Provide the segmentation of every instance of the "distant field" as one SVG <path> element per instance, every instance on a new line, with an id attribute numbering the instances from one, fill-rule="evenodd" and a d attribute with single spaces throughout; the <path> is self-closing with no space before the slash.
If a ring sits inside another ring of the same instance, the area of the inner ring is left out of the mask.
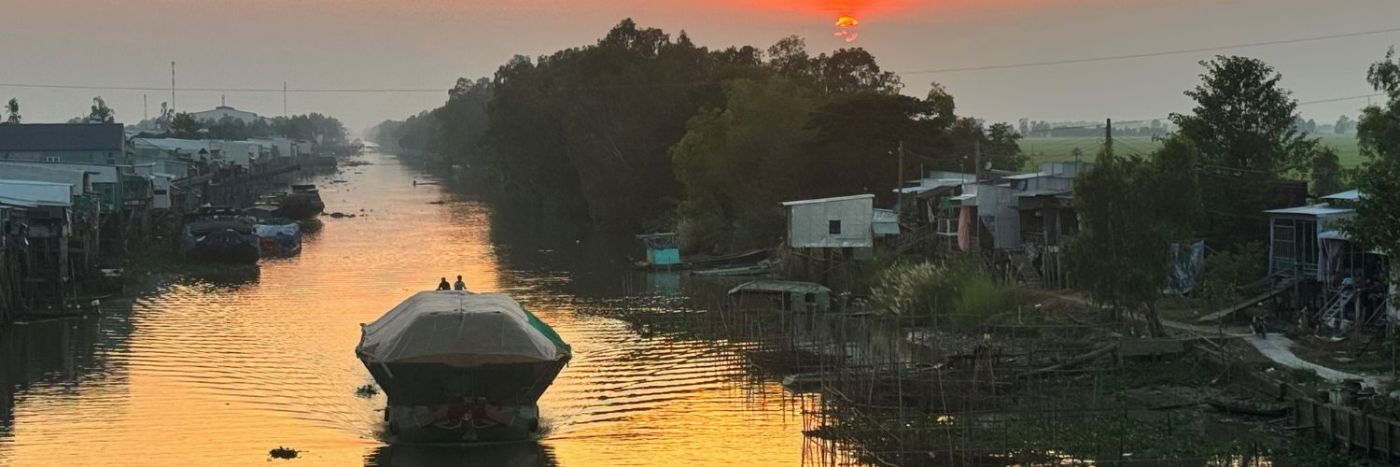
<path id="1" fill-rule="evenodd" d="M 1102 147 L 1104 138 L 1048 137 L 1024 138 L 1020 141 L 1021 150 L 1030 156 L 1030 164 L 1029 169 L 1045 162 L 1070 161 L 1074 159 L 1073 150 L 1079 148 L 1083 154 L 1083 160 L 1092 161 Z M 1323 144 L 1336 150 L 1344 167 L 1354 167 L 1360 164 L 1361 160 L 1355 135 L 1340 135 L 1330 134 L 1320 136 Z M 1156 149 L 1160 145 L 1150 137 L 1142 136 L 1115 136 L 1115 151 L 1121 154 L 1147 153 Z"/>

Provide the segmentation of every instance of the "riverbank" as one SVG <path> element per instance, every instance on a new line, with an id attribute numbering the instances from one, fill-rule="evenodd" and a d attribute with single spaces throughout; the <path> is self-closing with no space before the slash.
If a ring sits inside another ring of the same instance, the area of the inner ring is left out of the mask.
<path id="1" fill-rule="evenodd" d="M 1268 368 L 1252 347 L 1234 347 L 1222 352 L 1189 336 L 1170 339 L 1132 338 L 1133 327 L 1095 306 L 1040 291 L 1008 288 L 999 292 L 1008 295 L 1001 312 L 934 325 L 928 320 L 872 310 L 826 313 L 789 313 L 766 309 L 742 309 L 712 301 L 703 312 L 667 315 L 640 310 L 620 316 L 646 335 L 675 335 L 723 342 L 745 357 L 743 361 L 756 378 L 784 382 L 790 390 L 814 395 L 802 403 L 807 443 L 825 456 L 878 465 L 1023 465 L 1062 462 L 1178 462 L 1184 459 L 1251 465 L 1256 459 L 1278 465 L 1350 465 L 1350 460 L 1293 431 L 1286 401 L 1277 399 L 1277 387 L 1260 386 L 1253 377 Z M 1303 375 L 1279 372 L 1297 384 L 1314 382 Z M 1269 416 L 1232 414 L 1227 411 L 1258 412 Z"/>

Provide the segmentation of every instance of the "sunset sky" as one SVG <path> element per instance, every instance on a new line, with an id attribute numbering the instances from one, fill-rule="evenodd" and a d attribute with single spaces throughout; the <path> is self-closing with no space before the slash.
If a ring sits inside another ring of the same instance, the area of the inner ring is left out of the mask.
<path id="1" fill-rule="evenodd" d="M 19 97 L 26 122 L 61 121 L 86 113 L 91 97 L 101 94 L 116 111 L 118 119 L 131 124 L 143 117 L 143 93 L 153 115 L 169 91 L 16 88 L 5 83 L 160 88 L 170 85 L 169 61 L 178 61 L 178 88 L 280 88 L 285 80 L 292 89 L 444 89 L 429 93 L 292 93 L 286 109 L 292 113 L 321 112 L 339 116 L 353 130 L 439 105 L 455 78 L 485 76 L 514 54 L 538 55 L 594 41 L 625 16 L 676 34 L 684 28 L 698 44 L 713 47 L 750 44 L 766 47 L 785 35 L 803 35 L 814 53 L 846 46 L 833 21 L 847 14 L 860 20 L 858 45 L 871 51 L 888 70 L 906 72 L 1109 56 L 1303 38 L 1400 27 L 1400 3 L 1395 0 L 905 0 L 511 0 L 490 2 L 469 0 L 0 0 L 0 98 Z M 947 73 L 903 73 L 907 94 L 924 95 L 931 80 L 941 82 L 957 97 L 960 113 L 995 120 L 1145 119 L 1190 109 L 1181 92 L 1195 83 L 1205 52 L 1116 61 Z M 1284 82 L 1302 102 L 1370 94 L 1364 69 L 1400 40 L 1400 31 L 1359 37 L 1221 51 L 1264 58 L 1284 73 Z M 282 115 L 282 93 L 180 91 L 175 99 L 179 110 L 206 110 L 227 94 L 227 104 L 266 115 Z M 1366 104 L 1365 99 L 1303 106 L 1305 116 L 1329 122 Z"/>

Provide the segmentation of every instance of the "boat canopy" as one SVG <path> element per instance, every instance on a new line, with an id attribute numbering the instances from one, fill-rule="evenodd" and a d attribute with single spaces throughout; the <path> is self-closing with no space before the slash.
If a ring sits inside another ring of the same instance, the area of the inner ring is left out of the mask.
<path id="1" fill-rule="evenodd" d="M 481 294 L 462 291 L 424 291 L 414 295 L 373 322 L 362 325 L 362 338 L 356 352 L 367 362 L 388 363 L 432 363 L 466 367 L 478 365 L 557 361 L 570 355 L 570 347 L 548 326 L 505 294 Z"/>

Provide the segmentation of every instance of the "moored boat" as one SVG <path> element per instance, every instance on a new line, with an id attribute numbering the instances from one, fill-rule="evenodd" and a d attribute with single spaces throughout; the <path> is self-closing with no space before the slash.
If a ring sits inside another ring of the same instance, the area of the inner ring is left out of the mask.
<path id="1" fill-rule="evenodd" d="M 284 197 L 281 204 L 281 214 L 295 220 L 304 220 L 312 218 L 324 211 L 325 205 L 314 184 L 291 185 L 292 192 Z"/>
<path id="2" fill-rule="evenodd" d="M 302 242 L 302 233 L 298 223 L 286 218 L 271 217 L 258 220 L 255 226 L 255 232 L 259 239 L 259 245 L 262 257 L 279 257 L 294 256 L 300 253 Z"/>
<path id="3" fill-rule="evenodd" d="M 426 291 L 415 294 L 373 322 L 362 325 L 362 336 L 356 353 L 388 398 L 384 417 L 395 442 L 450 443 L 528 440 L 540 431 L 538 400 L 571 358 L 571 349 L 550 327 L 505 294 L 480 294 L 463 291 Z"/>
<path id="4" fill-rule="evenodd" d="M 269 194 L 260 196 L 256 202 L 245 210 L 250 215 L 258 219 L 263 219 L 281 217 L 282 213 L 281 203 L 285 194 Z"/>
<path id="5" fill-rule="evenodd" d="M 187 260 L 236 263 L 255 263 L 260 257 L 259 243 L 254 226 L 246 213 L 236 209 L 206 207 L 185 217 L 179 248 L 180 255 Z"/>

